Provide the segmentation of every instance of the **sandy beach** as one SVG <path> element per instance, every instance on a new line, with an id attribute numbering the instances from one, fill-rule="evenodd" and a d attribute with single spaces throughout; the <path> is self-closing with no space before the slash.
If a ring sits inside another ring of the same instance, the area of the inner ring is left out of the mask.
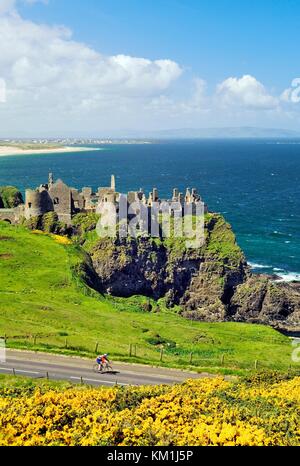
<path id="1" fill-rule="evenodd" d="M 59 148 L 31 149 L 24 149 L 16 147 L 8 146 L 0 146 L 0 157 L 12 156 L 21 155 L 44 154 L 50 154 L 75 152 L 92 151 L 97 151 L 101 150 L 100 148 L 78 147 L 72 147 L 68 146 Z"/>

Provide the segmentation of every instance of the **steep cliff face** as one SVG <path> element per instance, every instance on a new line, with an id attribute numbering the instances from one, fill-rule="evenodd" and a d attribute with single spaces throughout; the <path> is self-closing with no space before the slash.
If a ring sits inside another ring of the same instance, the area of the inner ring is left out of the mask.
<path id="1" fill-rule="evenodd" d="M 101 281 L 104 291 L 113 295 L 126 297 L 138 294 L 150 296 L 156 299 L 165 297 L 169 307 L 178 304 L 183 306 L 184 312 L 189 318 L 223 319 L 227 316 L 229 303 L 236 287 L 244 282 L 246 277 L 249 272 L 242 252 L 236 243 L 235 237 L 230 227 L 221 216 L 209 214 L 206 218 L 205 231 L 206 241 L 203 247 L 196 249 L 188 249 L 184 239 L 172 238 L 161 240 L 148 237 L 143 237 L 136 239 L 129 238 L 121 240 L 101 239 L 89 251 L 96 271 Z"/>
<path id="2" fill-rule="evenodd" d="M 300 326 L 300 291 L 291 286 L 274 283 L 267 278 L 251 274 L 243 254 L 236 242 L 236 238 L 230 226 L 221 215 L 207 214 L 205 224 L 205 244 L 199 249 L 188 249 L 184 239 L 172 238 L 161 240 L 148 237 L 117 239 L 99 239 L 88 249 L 95 270 L 99 278 L 102 291 L 117 296 L 127 297 L 138 294 L 148 296 L 156 299 L 165 298 L 168 306 L 180 305 L 184 317 L 195 320 L 216 321 L 230 320 L 259 322 L 274 325 L 280 324 L 283 328 Z"/>

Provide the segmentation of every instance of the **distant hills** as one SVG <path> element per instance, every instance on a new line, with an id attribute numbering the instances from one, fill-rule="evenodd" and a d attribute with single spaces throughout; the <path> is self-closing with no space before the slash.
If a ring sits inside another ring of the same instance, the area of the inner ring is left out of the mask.
<path id="1" fill-rule="evenodd" d="M 63 142 L 64 144 L 72 142 L 74 140 L 84 143 L 90 140 L 97 140 L 102 139 L 114 141 L 120 140 L 125 141 L 156 140 L 179 139 L 257 139 L 261 138 L 268 139 L 295 139 L 300 138 L 300 131 L 284 129 L 251 127 L 245 127 L 194 128 L 184 128 L 160 130 L 145 130 L 119 129 L 108 131 L 104 130 L 96 131 L 67 131 L 60 135 L 53 131 L 46 134 L 35 135 L 34 139 L 41 138 L 45 141 L 50 141 Z M 17 134 L 14 138 L 30 141 L 33 139 L 28 135 Z M 5 138 L 9 137 L 7 134 Z"/>
<path id="2" fill-rule="evenodd" d="M 300 130 L 299 132 L 291 130 L 270 128 L 244 127 L 223 127 L 219 128 L 198 128 L 200 129 L 192 128 L 178 129 L 155 131 L 147 132 L 140 135 L 143 137 L 165 139 L 191 139 L 214 138 L 224 139 L 237 138 L 300 138 Z"/>

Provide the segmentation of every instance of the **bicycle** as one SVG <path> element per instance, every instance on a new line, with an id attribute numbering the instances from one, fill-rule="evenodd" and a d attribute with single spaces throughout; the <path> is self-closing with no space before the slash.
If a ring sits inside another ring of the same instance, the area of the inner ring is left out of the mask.
<path id="1" fill-rule="evenodd" d="M 103 364 L 101 362 L 100 367 L 100 371 L 99 368 L 99 364 L 97 363 L 96 362 L 93 366 L 93 371 L 96 373 L 106 373 L 113 372 L 113 367 L 112 369 L 111 361 L 110 361 Z"/>

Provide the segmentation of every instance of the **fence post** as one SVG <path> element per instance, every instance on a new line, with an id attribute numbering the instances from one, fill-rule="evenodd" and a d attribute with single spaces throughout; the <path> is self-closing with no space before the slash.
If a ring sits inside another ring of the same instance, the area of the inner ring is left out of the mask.
<path id="1" fill-rule="evenodd" d="M 223 367 L 225 359 L 225 355 L 223 354 L 221 358 L 221 364 Z"/>
<path id="2" fill-rule="evenodd" d="M 46 372 L 46 379 L 49 380 L 49 374 L 50 373 Z"/>
<path id="3" fill-rule="evenodd" d="M 191 351 L 190 356 L 190 360 L 189 361 L 191 365 L 193 362 L 193 354 Z"/>
<path id="4" fill-rule="evenodd" d="M 81 384 L 83 384 L 83 377 L 81 375 L 80 381 L 81 379 Z"/>
<path id="5" fill-rule="evenodd" d="M 65 347 L 67 350 L 68 346 L 68 341 L 66 337 L 65 342 Z"/>
<path id="6" fill-rule="evenodd" d="M 34 345 L 36 345 L 36 341 L 37 337 L 38 336 L 34 335 Z"/>
<path id="7" fill-rule="evenodd" d="M 13 375 L 16 376 L 16 373 L 14 367 L 13 370 Z"/>
<path id="8" fill-rule="evenodd" d="M 256 371 L 258 367 L 258 360 L 255 360 L 255 362 L 254 367 Z"/>
<path id="9" fill-rule="evenodd" d="M 95 348 L 95 353 L 99 352 L 98 351 L 98 348 L 99 344 L 97 341 Z"/>
<path id="10" fill-rule="evenodd" d="M 164 350 L 162 347 L 160 354 L 160 360 L 162 363 L 163 359 L 163 356 Z"/>
<path id="11" fill-rule="evenodd" d="M 137 354 L 137 345 L 135 343 L 135 358 Z"/>
<path id="12" fill-rule="evenodd" d="M 132 344 L 130 344 L 129 347 L 129 357 L 132 357 Z"/>

